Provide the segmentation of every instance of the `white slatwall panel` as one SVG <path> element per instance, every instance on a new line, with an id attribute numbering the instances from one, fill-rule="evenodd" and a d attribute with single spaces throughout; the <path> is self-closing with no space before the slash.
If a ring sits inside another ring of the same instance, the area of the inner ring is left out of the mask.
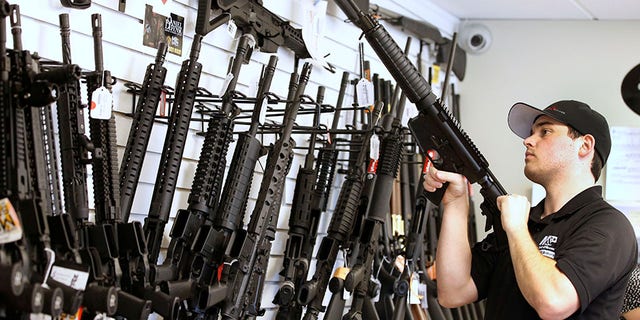
<path id="1" fill-rule="evenodd" d="M 46 58 L 61 61 L 61 55 L 58 16 L 62 13 L 69 13 L 71 29 L 72 61 L 87 70 L 94 70 L 93 44 L 91 32 L 90 15 L 97 12 L 102 15 L 103 35 L 104 67 L 117 78 L 140 83 L 143 79 L 147 65 L 153 62 L 157 50 L 142 45 L 144 4 L 153 5 L 153 11 L 166 16 L 173 13 L 186 17 L 182 57 L 167 53 L 165 65 L 168 70 L 165 84 L 173 87 L 182 62 L 188 58 L 194 30 L 197 0 L 167 0 L 165 5 L 161 0 L 128 0 L 125 14 L 117 10 L 117 0 L 93 0 L 92 6 L 85 10 L 75 10 L 62 7 L 58 0 L 14 0 L 9 3 L 20 5 L 22 17 L 23 47 Z M 343 21 L 347 18 L 331 1 L 328 5 L 324 44 L 325 51 L 331 54 L 326 59 L 337 68 L 336 74 L 317 67 L 313 69 L 306 93 L 315 98 L 317 86 L 326 86 L 325 103 L 335 104 L 342 71 L 350 71 L 356 78 L 358 71 L 358 59 L 357 52 L 360 30 Z M 275 309 L 271 301 L 279 286 L 281 268 L 287 236 L 287 226 L 297 171 L 304 161 L 305 150 L 297 150 L 286 184 L 276 238 L 273 244 L 262 302 L 267 311 L 265 319 L 273 319 Z M 235 52 L 235 42 L 221 27 L 204 37 L 199 59 L 204 68 L 199 85 L 215 94 L 219 94 L 230 56 Z M 131 219 L 142 221 L 147 214 L 163 146 L 166 125 L 156 124 L 153 129 L 153 138 L 149 145 L 132 209 Z M 179 208 L 187 208 L 187 200 L 204 137 L 195 134 L 202 125 L 198 122 L 192 122 L 192 131 L 188 138 L 171 212 L 171 220 L 166 227 L 163 248 L 167 248 L 173 217 Z M 451 35 L 457 24 L 457 20 L 437 8 L 433 8 L 416 1 L 382 0 L 376 4 L 415 19 L 423 19 L 439 27 L 445 35 Z M 132 112 L 132 99 L 120 81 L 114 88 L 114 107 L 117 112 L 117 130 L 120 159 L 128 136 L 131 120 L 126 114 Z M 270 54 L 254 52 L 251 63 L 242 67 L 237 89 L 251 97 L 262 66 L 266 63 Z M 278 52 L 279 60 L 271 91 L 281 96 L 286 96 L 289 77 L 293 64 L 293 54 L 282 47 Z M 295 23 L 299 23 L 300 15 L 298 1 L 267 0 L 263 2 L 270 10 Z M 316 249 L 325 233 L 343 178 L 337 174 L 331 194 L 329 209 L 321 221 Z M 387 80 L 392 78 L 365 41 L 365 59 L 371 61 L 371 70 Z M 265 158 L 261 158 L 254 177 L 247 211 L 251 212 L 259 189 Z M 393 26 L 386 26 L 391 34 L 403 48 L 408 35 Z M 308 136 L 294 135 L 297 146 L 306 146 Z M 301 116 L 295 121 L 302 125 L 311 125 L 312 116 Z M 410 54 L 412 61 L 416 59 L 418 43 L 414 40 Z M 344 105 L 352 103 L 352 90 L 348 90 Z M 329 124 L 333 115 L 323 114 L 322 123 Z M 232 158 L 234 144 L 229 147 L 228 164 Z M 425 50 L 424 65 L 432 61 Z M 351 118 L 343 112 L 342 123 Z M 313 274 L 316 265 L 312 263 L 309 275 Z M 7 47 L 13 47 L 9 36 Z M 267 142 L 273 137 L 264 137 Z M 245 223 L 250 219 L 246 214 Z M 328 294 L 324 302 L 328 303 Z"/>

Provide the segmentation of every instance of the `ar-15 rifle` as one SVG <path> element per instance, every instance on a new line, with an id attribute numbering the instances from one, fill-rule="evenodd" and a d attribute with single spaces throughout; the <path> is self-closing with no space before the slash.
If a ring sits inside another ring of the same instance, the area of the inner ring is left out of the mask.
<path id="1" fill-rule="evenodd" d="M 326 235 L 322 240 L 316 256 L 316 270 L 311 280 L 303 284 L 297 297 L 299 303 L 308 307 L 304 316 L 305 320 L 317 319 L 320 312 L 324 312 L 325 308 L 322 304 L 329 283 L 339 250 L 343 249 L 349 240 L 355 228 L 361 196 L 367 174 L 366 165 L 369 158 L 368 148 L 370 140 L 374 132 L 374 126 L 383 106 L 382 102 L 377 102 L 372 113 L 373 120 L 365 130 L 359 140 L 360 148 L 351 162 L 348 171 L 340 192 Z"/>
<path id="2" fill-rule="evenodd" d="M 21 93 L 16 90 L 11 72 L 11 65 L 6 48 L 6 18 L 10 16 L 11 12 L 10 4 L 4 0 L 0 4 L 0 147 L 0 194 L 1 198 L 25 196 L 26 168 L 24 132 L 24 117 L 14 106 L 13 97 Z M 2 199 L 2 219 L 6 222 L 2 224 L 3 238 L 0 251 L 0 291 L 3 297 L 2 309 L 12 308 L 26 311 L 33 310 L 42 310 L 42 290 L 33 290 L 27 280 L 30 275 L 24 265 L 30 263 L 25 242 L 22 238 L 23 230 L 20 220 L 13 208 L 10 199 Z"/>
<path id="3" fill-rule="evenodd" d="M 318 172 L 314 169 L 315 155 L 316 134 L 314 131 L 310 137 L 307 154 L 305 158 L 304 166 L 300 166 L 297 174 L 292 206 L 290 212 L 288 236 L 286 247 L 284 253 L 285 257 L 280 275 L 284 277 L 284 283 L 275 295 L 273 302 L 278 305 L 277 319 L 299 319 L 302 315 L 302 308 L 295 299 L 296 294 L 306 277 L 313 252 L 320 215 L 323 209 L 317 198 L 326 190 L 326 186 L 316 186 Z M 315 102 L 317 111 L 314 115 L 312 129 L 318 129 L 320 122 L 320 111 L 324 97 L 325 87 L 319 86 Z M 339 114 L 338 110 L 334 115 Z"/>
<path id="4" fill-rule="evenodd" d="M 120 201 L 122 220 L 128 222 L 142 167 L 144 162 L 145 155 L 153 127 L 155 114 L 159 104 L 167 71 L 163 65 L 167 49 L 167 43 L 161 42 L 158 47 L 155 63 L 149 64 L 146 71 L 137 105 L 135 109 L 130 130 L 129 135 L 120 169 L 120 186 L 121 197 Z"/>
<path id="5" fill-rule="evenodd" d="M 235 239 L 238 243 L 230 244 L 230 248 L 238 248 L 237 255 L 232 252 L 226 262 L 231 264 L 222 269 L 222 284 L 227 286 L 227 297 L 222 303 L 221 312 L 223 319 L 238 319 L 244 316 L 255 316 L 262 315 L 265 311 L 260 309 L 260 298 L 268 261 L 271 244 L 275 237 L 275 229 L 278 218 L 284 185 L 290 166 L 293 155 L 293 147 L 294 143 L 291 137 L 295 119 L 301 104 L 303 96 L 311 71 L 310 63 L 305 63 L 300 74 L 300 78 L 296 92 L 291 103 L 287 105 L 279 138 L 271 147 L 267 159 L 266 166 L 257 200 L 244 239 Z"/>
<path id="6" fill-rule="evenodd" d="M 193 261 L 191 278 L 197 282 L 197 291 L 195 297 L 194 308 L 198 313 L 217 314 L 218 310 L 215 306 L 223 300 L 226 294 L 223 289 L 219 286 L 216 272 L 224 262 L 225 250 L 234 237 L 243 237 L 245 230 L 241 227 L 257 160 L 267 152 L 256 137 L 260 121 L 260 114 L 268 96 L 278 59 L 274 54 L 263 70 L 260 80 L 250 126 L 248 131 L 239 135 L 232 161 L 224 188 L 223 196 L 216 212 L 211 225 L 205 225 L 199 230 L 192 247 L 196 255 Z"/>
<path id="7" fill-rule="evenodd" d="M 176 279 L 176 271 L 171 264 L 175 249 L 173 237 L 166 259 L 162 266 L 156 266 L 161 246 L 165 226 L 168 221 L 174 194 L 177 186 L 178 174 L 186 141 L 190 121 L 202 68 L 202 64 L 197 61 L 199 57 L 202 39 L 204 35 L 196 33 L 192 42 L 189 59 L 183 61 L 181 69 L 176 79 L 175 100 L 169 117 L 168 126 L 149 211 L 144 223 L 144 230 L 149 254 L 148 257 L 151 268 L 150 278 L 152 283 L 157 284 L 163 281 Z M 177 216 L 173 228 L 177 228 L 180 224 L 180 218 Z"/>
<path id="8" fill-rule="evenodd" d="M 487 229 L 493 226 L 499 248 L 506 246 L 506 235 L 502 229 L 496 202 L 497 197 L 507 193 L 489 169 L 489 164 L 465 132 L 460 128 L 459 124 L 447 109 L 443 107 L 436 95 L 432 92 L 431 87 L 416 69 L 387 31 L 377 21 L 360 10 L 352 0 L 336 0 L 337 5 L 343 10 L 349 19 L 362 29 L 367 40 L 408 98 L 418 109 L 419 115 L 410 120 L 409 126 L 423 153 L 432 150 L 437 151 L 438 156 L 430 159 L 438 169 L 460 173 L 466 177 L 470 183 L 479 183 L 484 200 L 481 206 L 482 212 L 487 218 Z M 437 192 L 429 193 L 429 199 L 438 205 L 446 188 L 441 188 Z"/>
<path id="9" fill-rule="evenodd" d="M 390 112 L 387 116 L 393 116 L 390 131 L 384 132 L 380 147 L 380 156 L 376 173 L 376 179 L 373 186 L 372 195 L 367 207 L 367 215 L 361 230 L 359 253 L 355 264 L 346 277 L 344 284 L 345 289 L 353 293 L 353 302 L 350 310 L 343 319 L 356 319 L 361 315 L 364 306 L 373 311 L 372 306 L 365 306 L 365 304 L 371 303 L 370 292 L 373 261 L 377 253 L 378 243 L 389 209 L 389 203 L 393 186 L 399 167 L 402 149 L 401 119 L 403 112 L 403 104 L 399 104 L 392 115 Z"/>
<path id="10" fill-rule="evenodd" d="M 142 227 L 139 222 L 123 223 L 120 213 L 120 193 L 118 179 L 117 152 L 115 126 L 115 119 L 112 111 L 113 107 L 111 95 L 111 89 L 115 81 L 108 70 L 104 69 L 103 63 L 102 40 L 102 23 L 100 14 L 93 14 L 91 18 L 94 44 L 95 71 L 87 75 L 87 81 L 88 97 L 91 102 L 90 117 L 89 121 L 91 141 L 102 151 L 100 157 L 93 157 L 93 171 L 94 193 L 101 196 L 95 197 L 95 225 L 87 225 L 84 235 L 88 244 L 97 249 L 101 266 L 94 264 L 96 270 L 95 275 L 102 278 L 104 282 L 126 290 L 118 290 L 118 305 L 116 313 L 129 319 L 146 319 L 151 312 L 151 301 L 139 298 L 126 291 L 133 280 L 130 261 L 135 256 L 144 260 L 146 256 L 140 257 L 140 253 L 144 250 L 145 244 L 142 234 Z"/>
<path id="11" fill-rule="evenodd" d="M 83 307 L 91 312 L 100 312 L 111 316 L 115 313 L 117 305 L 117 290 L 115 286 L 97 281 L 94 276 L 91 282 L 76 281 L 72 279 L 85 279 L 89 277 L 85 274 L 92 271 L 94 265 L 101 265 L 97 251 L 86 242 L 84 238 L 77 238 L 85 232 L 89 217 L 86 165 L 92 162 L 87 153 L 92 152 L 94 157 L 101 155 L 101 149 L 96 150 L 93 144 L 85 134 L 84 111 L 85 106 L 80 102 L 80 81 L 76 78 L 71 78 L 58 86 L 57 110 L 62 172 L 62 180 L 65 209 L 65 214 L 47 217 L 51 230 L 55 230 L 51 235 L 52 245 L 57 254 L 66 258 L 66 262 L 52 267 L 57 270 L 55 279 L 82 291 L 86 294 L 82 300 Z M 71 48 L 69 36 L 69 19 L 68 14 L 61 14 L 59 17 L 62 42 L 63 69 L 75 66 L 71 64 Z M 72 300 L 66 299 L 71 294 L 65 290 L 65 313 L 73 313 L 73 305 L 68 305 Z"/>
<path id="12" fill-rule="evenodd" d="M 458 56 L 452 65 L 452 70 L 459 80 L 463 80 L 466 72 L 466 52 L 459 47 L 454 39 L 449 39 L 442 36 L 440 32 L 436 27 L 431 25 L 426 22 L 413 19 L 406 17 L 387 9 L 381 7 L 372 3 L 369 7 L 369 11 L 379 16 L 383 20 L 393 25 L 400 26 L 404 31 L 408 31 L 414 34 L 420 39 L 429 41 L 437 44 L 437 52 L 436 63 L 450 63 L 450 61 L 446 60 L 450 52 L 454 51 L 458 51 Z"/>
<path id="13" fill-rule="evenodd" d="M 238 28 L 244 34 L 252 34 L 262 52 L 272 53 L 276 53 L 278 48 L 282 46 L 286 47 L 292 50 L 298 58 L 303 59 L 311 57 L 302 37 L 301 29 L 297 29 L 291 26 L 289 22 L 282 19 L 264 7 L 261 0 L 234 0 L 230 1 L 212 0 L 199 0 L 197 17 L 196 30 L 197 33 L 206 33 L 231 20 L 233 20 Z"/>
<path id="14" fill-rule="evenodd" d="M 191 276 L 191 263 L 194 256 L 191 250 L 197 233 L 203 225 L 211 225 L 215 211 L 218 207 L 222 183 L 226 166 L 226 156 L 229 145 L 233 137 L 234 118 L 237 110 L 233 100 L 241 66 L 247 62 L 246 55 L 252 44 L 251 35 L 245 35 L 239 39 L 235 56 L 229 71 L 229 82 L 222 99 L 222 105 L 219 112 L 214 112 L 210 115 L 201 152 L 188 201 L 188 207 L 178 211 L 171 232 L 171 241 L 169 246 L 167 258 L 161 267 L 163 272 L 157 280 L 162 281 L 163 291 L 176 296 L 187 298 L 192 294 L 193 284 L 189 280 Z"/>
<path id="15" fill-rule="evenodd" d="M 148 260 L 149 254 L 142 227 L 137 221 L 128 222 L 135 193 L 152 129 L 155 115 L 160 99 L 167 70 L 162 66 L 167 50 L 166 43 L 160 43 L 154 63 L 150 64 L 147 68 L 140 95 L 132 123 L 120 170 L 120 183 L 122 223 L 118 225 L 120 229 L 119 240 L 124 245 L 119 248 L 123 270 L 122 289 L 140 298 L 151 300 L 151 309 L 166 319 L 176 319 L 180 311 L 180 298 L 172 297 L 160 291 L 151 280 L 150 275 L 151 267 Z M 131 242 L 137 245 L 130 246 Z"/>
<path id="16" fill-rule="evenodd" d="M 1 129 L 3 141 L 2 177 L 0 191 L 3 220 L 9 218 L 3 225 L 2 266 L 7 273 L 2 289 L 8 303 L 3 311 L 9 317 L 41 312 L 56 317 L 62 312 L 62 290 L 58 287 L 48 287 L 47 282 L 52 264 L 55 258 L 50 247 L 49 230 L 44 210 L 52 203 L 45 204 L 44 200 L 46 173 L 36 166 L 46 167 L 45 163 L 35 163 L 43 157 L 35 158 L 35 152 L 44 152 L 45 144 L 42 139 L 40 118 L 38 108 L 43 108 L 55 101 L 55 85 L 42 78 L 38 78 L 39 68 L 37 56 L 22 48 L 19 6 L 9 4 L 3 1 L 0 5 L 2 19 L 1 42 L 2 64 L 0 71 L 2 78 L 2 104 L 3 120 Z M 6 36 L 5 18 L 9 15 L 15 48 L 7 53 L 5 48 Z"/>

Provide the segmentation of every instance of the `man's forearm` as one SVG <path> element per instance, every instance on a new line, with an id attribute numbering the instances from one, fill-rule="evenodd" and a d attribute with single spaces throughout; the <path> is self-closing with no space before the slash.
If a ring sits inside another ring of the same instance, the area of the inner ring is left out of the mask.
<path id="1" fill-rule="evenodd" d="M 507 231 L 510 252 L 518 285 L 523 295 L 530 305 L 538 312 L 539 316 L 545 319 L 563 319 L 569 316 L 579 308 L 579 300 L 575 289 L 570 281 L 556 266 L 556 261 L 542 255 L 526 229 L 515 231 Z"/>
<path id="2" fill-rule="evenodd" d="M 443 306 L 450 307 L 464 305 L 477 299 L 477 291 L 470 275 L 471 263 L 471 255 L 470 246 L 468 241 L 467 220 L 467 214 L 469 207 L 468 201 L 461 200 L 456 203 L 451 203 L 445 206 L 436 255 L 436 264 L 438 295 L 440 302 Z"/>

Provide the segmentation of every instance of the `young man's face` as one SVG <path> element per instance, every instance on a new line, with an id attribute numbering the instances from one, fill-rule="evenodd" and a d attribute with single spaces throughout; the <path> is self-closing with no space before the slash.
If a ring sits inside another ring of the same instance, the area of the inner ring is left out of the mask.
<path id="1" fill-rule="evenodd" d="M 524 171 L 527 178 L 536 183 L 544 185 L 553 179 L 561 178 L 568 170 L 572 170 L 572 166 L 578 162 L 578 150 L 582 142 L 582 138 L 573 139 L 568 134 L 569 130 L 568 126 L 547 116 L 542 116 L 537 118 L 532 127 L 530 136 L 523 141 L 526 148 L 525 155 L 525 166 Z"/>

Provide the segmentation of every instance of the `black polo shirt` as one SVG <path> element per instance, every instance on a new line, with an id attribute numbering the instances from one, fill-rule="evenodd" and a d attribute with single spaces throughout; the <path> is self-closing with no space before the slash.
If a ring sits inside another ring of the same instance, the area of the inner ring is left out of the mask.
<path id="1" fill-rule="evenodd" d="M 556 266 L 567 276 L 574 286 L 579 296 L 580 308 L 570 319 L 618 319 L 620 314 L 627 281 L 637 261 L 637 244 L 632 225 L 622 213 L 607 203 L 601 196 L 602 190 L 601 186 L 593 186 L 580 193 L 568 202 L 557 212 L 543 219 L 540 218 L 544 207 L 544 200 L 531 209 L 529 220 L 529 232 L 543 255 L 556 260 Z M 495 238 L 492 232 L 484 240 L 473 247 L 472 269 L 471 274 L 478 290 L 479 300 L 486 298 L 485 319 L 539 319 L 537 313 L 526 301 L 519 290 L 508 249 L 499 250 L 496 246 L 491 245 Z"/>

